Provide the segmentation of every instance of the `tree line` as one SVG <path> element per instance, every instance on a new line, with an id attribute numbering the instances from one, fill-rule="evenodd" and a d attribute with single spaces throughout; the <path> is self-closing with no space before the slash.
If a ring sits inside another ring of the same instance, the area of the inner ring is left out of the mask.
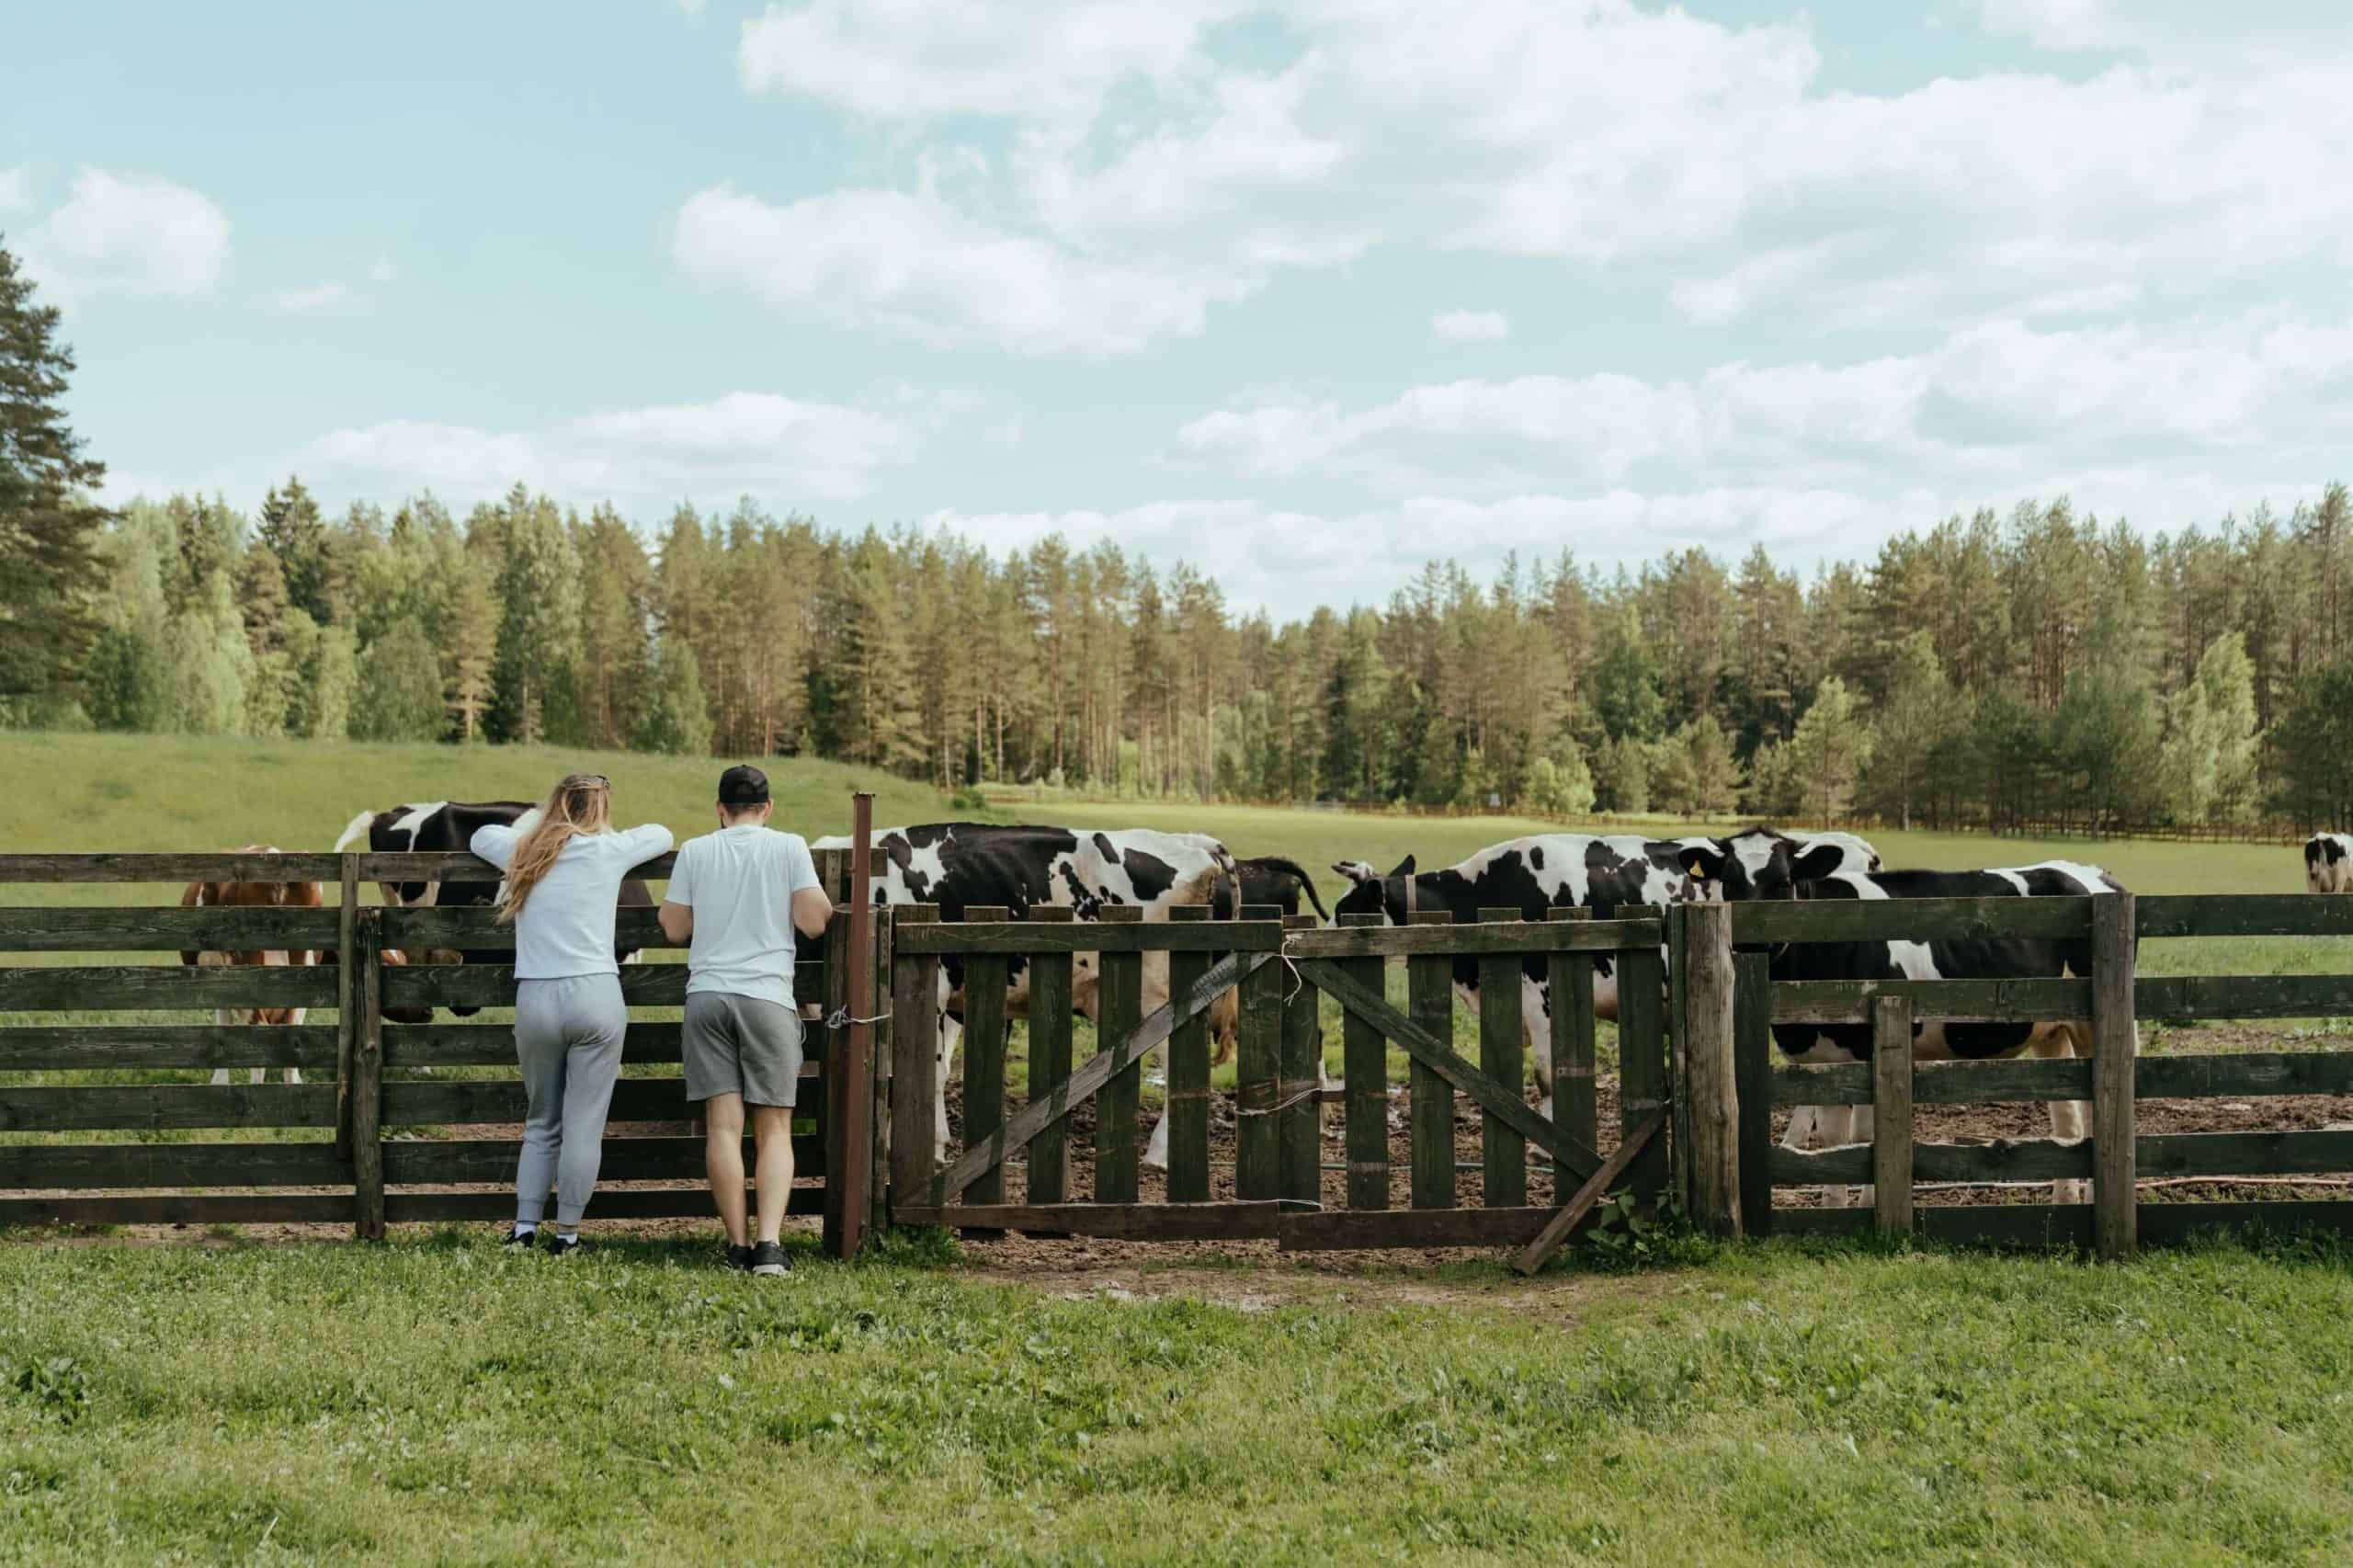
<path id="1" fill-rule="evenodd" d="M 57 413 L 71 359 L 0 249 L 0 718 L 19 726 L 626 747 L 673 753 L 839 757 L 962 788 L 1013 781 L 1139 797 L 1515 808 L 1564 819 L 1598 812 L 1881 821 L 1936 827 L 2353 821 L 2353 506 L 2342 483 L 2295 505 L 2151 537 L 2053 502 L 1956 517 L 1890 539 L 1873 559 L 1798 575 L 1756 547 L 1735 564 L 1694 549 L 1606 574 L 1574 556 L 1509 561 L 1488 581 L 1438 561 L 1381 602 L 1284 620 L 1232 611 L 1217 585 L 1180 562 L 1161 569 L 1109 542 L 992 553 L 977 541 L 907 528 L 840 532 L 745 501 L 722 515 L 681 506 L 651 531 L 599 504 L 585 513 L 519 486 L 459 518 L 429 494 L 326 514 L 298 478 L 271 488 L 250 517 L 221 499 L 180 494 L 107 512 L 87 500 L 100 475 Z"/>

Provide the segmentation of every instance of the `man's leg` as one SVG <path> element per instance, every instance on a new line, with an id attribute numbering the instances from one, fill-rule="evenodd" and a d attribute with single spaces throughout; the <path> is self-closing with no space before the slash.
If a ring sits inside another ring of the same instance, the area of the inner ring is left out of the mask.
<path id="1" fill-rule="evenodd" d="M 755 1105 L 752 1111 L 756 1146 L 758 1241 L 771 1243 L 779 1241 L 794 1176 L 794 1163 L 790 1131 L 793 1112 L 790 1106 Z M 738 1155 L 736 1227 L 730 1234 L 740 1234 L 742 1212 L 742 1177 Z"/>
<path id="2" fill-rule="evenodd" d="M 744 1099 L 736 1093 L 716 1094 L 701 1103 L 706 1125 L 706 1172 L 731 1246 L 747 1245 L 745 1177 L 741 1153 L 744 1121 Z"/>

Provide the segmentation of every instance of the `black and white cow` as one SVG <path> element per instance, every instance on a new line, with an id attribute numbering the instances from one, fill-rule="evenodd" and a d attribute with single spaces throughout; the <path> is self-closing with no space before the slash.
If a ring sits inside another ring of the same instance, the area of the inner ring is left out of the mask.
<path id="1" fill-rule="evenodd" d="M 2060 939 L 2021 937 L 1925 942 L 1891 940 L 1779 945 L 1770 954 L 1774 981 L 2088 978 L 2092 969 L 2088 937 Z M 2080 896 L 2124 891 L 2100 868 L 2063 861 L 2048 861 L 2019 868 L 1976 870 L 1848 871 L 1799 881 L 1784 895 L 1802 900 Z M 2089 1018 L 2030 1022 L 1919 1022 L 1915 1025 L 1915 1061 L 1996 1059 L 2029 1052 L 2041 1058 L 2090 1057 L 2093 1040 Z M 1873 1031 L 1869 1025 L 1775 1024 L 1776 1045 L 1790 1060 L 1807 1064 L 1870 1061 Z M 1784 1143 L 1801 1148 L 1801 1118 L 1807 1118 L 1832 1142 L 1857 1143 L 1871 1138 L 1871 1108 L 1865 1107 L 1802 1107 L 1793 1117 Z M 2086 1104 L 2054 1101 L 2049 1107 L 2053 1137 L 2064 1142 L 2085 1136 Z M 2056 1202 L 2086 1201 L 2086 1183 L 2059 1183 Z M 1849 1188 L 1832 1190 L 1834 1207 L 1869 1195 Z"/>
<path id="2" fill-rule="evenodd" d="M 1624 905 L 1658 905 L 1695 900 L 1743 900 L 1788 893 L 1800 865 L 1817 874 L 1877 867 L 1880 858 L 1868 843 L 1851 835 L 1787 835 L 1759 826 L 1727 837 L 1645 838 L 1636 835 L 1543 835 L 1495 845 L 1442 871 L 1416 872 L 1411 855 L 1385 878 L 1363 861 L 1338 863 L 1333 868 L 1356 884 L 1336 904 L 1337 915 L 1379 914 L 1390 924 L 1404 924 L 1410 912 L 1445 909 L 1453 923 L 1475 923 L 1483 907 L 1514 907 L 1529 921 L 1544 920 L 1554 908 L 1581 907 L 1606 920 Z M 1533 1058 L 1550 1116 L 1551 1054 L 1550 996 L 1546 960 L 1532 955 L 1522 965 L 1523 1050 Z M 1596 1015 L 1613 1021 L 1620 1016 L 1616 965 L 1608 954 L 1594 955 Z M 1479 962 L 1467 954 L 1454 960 L 1456 993 L 1466 1006 L 1476 1007 Z"/>
<path id="3" fill-rule="evenodd" d="M 946 823 L 892 828 L 874 833 L 870 895 L 877 909 L 913 903 L 938 905 L 942 920 L 959 921 L 971 907 L 1004 906 L 1017 919 L 1040 905 L 1070 908 L 1078 920 L 1094 920 L 1108 907 L 1141 907 L 1144 919 L 1165 921 L 1177 905 L 1207 904 L 1229 918 L 1235 911 L 1235 861 L 1221 842 L 1208 835 L 1134 829 L 1099 831 L 1043 826 Z M 936 1153 L 944 1155 L 949 1135 L 945 1092 L 962 1024 L 963 963 L 952 954 L 943 960 L 939 994 Z M 1074 965 L 1073 1009 L 1096 1019 L 1097 965 L 1091 955 L 1080 954 Z M 1144 960 L 1143 1008 L 1148 1014 L 1167 1001 L 1167 956 L 1159 952 Z M 1009 963 L 1008 1015 L 1027 1016 L 1029 966 L 1017 956 Z M 1155 1125 L 1148 1161 L 1165 1164 L 1165 1125 Z M 848 838 L 814 840 L 813 849 L 847 850 Z M 1218 1008 L 1211 1008 L 1211 1027 L 1219 1028 Z"/>
<path id="4" fill-rule="evenodd" d="M 526 818 L 535 819 L 540 807 L 521 801 L 463 802 L 431 801 L 360 813 L 350 822 L 334 846 L 339 854 L 364 841 L 369 853 L 467 853 L 474 831 L 490 824 L 529 826 Z M 475 907 L 494 904 L 499 882 L 484 881 L 378 883 L 385 903 L 407 907 Z M 418 961 L 436 963 L 472 962 L 505 965 L 513 961 L 511 949 L 436 950 L 415 954 Z M 621 908 L 652 907 L 654 902 L 647 883 L 640 879 L 623 881 L 618 901 Z M 616 950 L 620 962 L 634 961 L 638 949 L 624 946 Z M 450 1006 L 451 1014 L 464 1017 L 481 1010 L 477 1006 Z"/>
<path id="5" fill-rule="evenodd" d="M 2336 833 L 2318 833 L 2304 842 L 2303 852 L 2308 891 L 2314 892 L 2353 892 L 2353 835 Z"/>
<path id="6" fill-rule="evenodd" d="M 1234 864 L 1240 883 L 1240 902 L 1243 906 L 1267 905 L 1278 907 L 1285 916 L 1297 915 L 1302 892 L 1319 918 L 1327 923 L 1331 918 L 1309 873 L 1294 861 L 1279 857 L 1264 856 L 1240 859 Z"/>

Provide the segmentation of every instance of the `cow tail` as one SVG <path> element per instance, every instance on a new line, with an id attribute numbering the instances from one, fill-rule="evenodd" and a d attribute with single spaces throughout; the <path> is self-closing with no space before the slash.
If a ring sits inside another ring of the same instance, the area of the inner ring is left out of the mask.
<path id="1" fill-rule="evenodd" d="M 346 852 L 354 845 L 364 841 L 370 833 L 379 813 L 374 812 L 363 812 L 352 819 L 332 847 L 336 854 Z"/>

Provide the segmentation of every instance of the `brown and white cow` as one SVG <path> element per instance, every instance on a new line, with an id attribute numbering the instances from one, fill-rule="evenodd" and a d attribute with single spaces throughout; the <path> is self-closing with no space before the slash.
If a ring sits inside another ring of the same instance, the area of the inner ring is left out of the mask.
<path id="1" fill-rule="evenodd" d="M 313 881 L 194 881 L 184 888 L 181 907 L 323 907 L 321 886 Z M 311 967 L 333 958 L 311 949 L 180 952 L 184 964 L 203 967 Z M 299 1026 L 305 1020 L 307 1008 L 217 1008 L 216 1021 L 223 1025 Z M 281 853 L 275 845 L 253 844 L 233 851 L 240 855 Z M 302 1082 L 299 1067 L 284 1068 L 285 1081 L 293 1085 Z M 230 1081 L 227 1068 L 215 1069 L 211 1083 L 223 1085 Z M 267 1070 L 259 1066 L 251 1070 L 251 1082 L 263 1083 Z"/>

